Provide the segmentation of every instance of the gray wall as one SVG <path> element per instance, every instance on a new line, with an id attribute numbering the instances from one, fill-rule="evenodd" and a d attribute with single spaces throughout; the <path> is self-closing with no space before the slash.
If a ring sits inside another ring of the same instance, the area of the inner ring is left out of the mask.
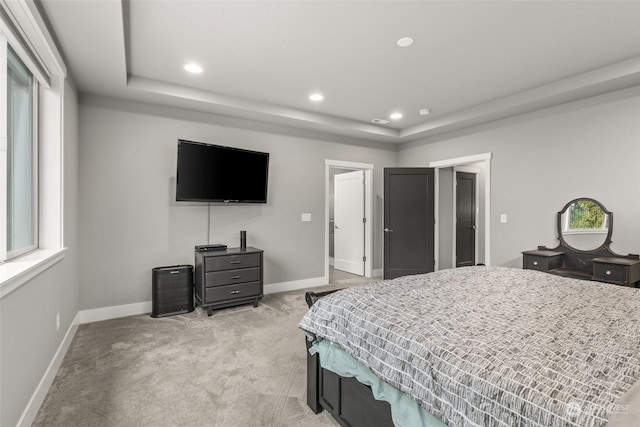
<path id="1" fill-rule="evenodd" d="M 491 264 L 517 267 L 521 266 L 521 251 L 535 248 L 539 245 L 556 245 L 556 213 L 570 200 L 580 196 L 596 198 L 614 213 L 613 249 L 623 254 L 640 252 L 640 222 L 637 218 L 640 211 L 640 180 L 638 176 L 640 161 L 640 90 L 636 88 L 537 112 L 477 128 L 451 136 L 435 137 L 403 145 L 399 153 L 399 166 L 421 166 L 429 162 L 489 152 L 493 153 L 491 164 Z M 499 217 L 502 212 L 508 214 L 508 224 L 500 224 Z"/>
<path id="2" fill-rule="evenodd" d="M 79 309 L 78 246 L 77 242 L 78 230 L 78 174 L 78 107 L 76 95 L 67 83 L 65 87 L 64 119 L 64 244 L 68 248 L 65 258 L 46 271 L 34 278 L 0 300 L 0 334 L 2 338 L 0 349 L 0 426 L 15 426 L 55 354 Z M 56 332 L 55 316 L 59 311 L 61 315 L 61 328 Z"/>
<path id="3" fill-rule="evenodd" d="M 265 250 L 265 285 L 320 277 L 324 275 L 325 249 L 325 159 L 370 163 L 375 164 L 374 187 L 376 201 L 382 198 L 383 167 L 397 165 L 395 146 L 365 147 L 306 137 L 301 133 L 279 134 L 259 130 L 256 123 L 236 121 L 229 127 L 224 117 L 95 97 L 82 97 L 80 109 L 80 196 L 82 261 L 80 266 L 81 288 L 81 310 L 151 301 L 151 269 L 157 266 L 193 263 L 193 246 L 207 243 L 207 206 L 203 204 L 175 202 L 176 146 L 179 138 L 270 152 L 270 167 L 268 203 L 264 205 L 211 206 L 211 242 L 239 246 L 239 230 L 247 230 L 247 244 Z M 381 232 L 375 236 L 374 268 L 382 267 Z M 374 216 L 374 229 L 381 230 L 382 206 L 378 202 Z M 301 222 L 300 213 L 312 213 L 312 222 Z"/>

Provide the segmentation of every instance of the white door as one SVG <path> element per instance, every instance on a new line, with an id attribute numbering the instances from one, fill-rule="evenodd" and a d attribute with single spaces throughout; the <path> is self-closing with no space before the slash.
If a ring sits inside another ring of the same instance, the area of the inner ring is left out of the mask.
<path id="1" fill-rule="evenodd" d="M 364 242 L 365 228 L 364 171 L 360 170 L 352 172 L 335 175 L 334 180 L 334 265 L 336 269 L 363 276 L 364 272 L 364 258 L 365 246 Z"/>

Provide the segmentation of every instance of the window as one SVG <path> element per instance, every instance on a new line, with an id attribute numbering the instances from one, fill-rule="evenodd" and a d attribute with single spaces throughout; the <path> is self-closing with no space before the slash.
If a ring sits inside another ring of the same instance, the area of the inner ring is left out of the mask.
<path id="1" fill-rule="evenodd" d="M 44 21 L 36 2 L 22 0 L 0 1 L 0 300 L 64 258 L 66 250 L 64 246 L 64 208 L 63 178 L 65 123 L 63 111 L 65 105 L 66 67 L 47 29 L 40 24 Z M 71 114 L 69 123 L 73 126 L 76 120 Z"/>
<path id="2" fill-rule="evenodd" d="M 33 75 L 12 49 L 8 47 L 7 54 L 7 143 L 6 234 L 6 258 L 9 259 L 38 248 L 37 158 L 36 123 L 37 101 L 37 84 Z"/>
<path id="3" fill-rule="evenodd" d="M 562 229 L 563 233 L 575 234 L 592 233 L 606 233 L 608 230 L 609 217 L 596 202 L 590 199 L 579 199 L 572 203 L 562 215 Z"/>

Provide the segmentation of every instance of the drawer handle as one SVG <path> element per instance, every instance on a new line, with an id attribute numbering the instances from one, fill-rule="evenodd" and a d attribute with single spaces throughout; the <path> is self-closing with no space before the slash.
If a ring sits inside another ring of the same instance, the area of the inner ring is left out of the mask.
<path id="1" fill-rule="evenodd" d="M 230 276 L 229 279 L 240 279 L 241 277 L 240 275 L 236 275 L 234 276 Z"/>
<path id="2" fill-rule="evenodd" d="M 609 276 L 610 274 L 611 276 L 611 271 L 610 270 L 606 270 L 605 273 L 605 274 Z"/>
<path id="3" fill-rule="evenodd" d="M 178 270 L 174 270 L 176 271 L 171 271 L 168 273 L 173 274 L 178 274 L 181 272 Z"/>
<path id="4" fill-rule="evenodd" d="M 538 261 L 534 261 L 533 264 L 535 266 L 539 265 L 538 264 Z"/>
<path id="5" fill-rule="evenodd" d="M 231 261 L 228 263 L 233 264 L 238 264 L 242 262 L 240 261 Z"/>
<path id="6" fill-rule="evenodd" d="M 232 291 L 230 291 L 230 294 L 238 294 L 242 291 L 236 290 Z"/>

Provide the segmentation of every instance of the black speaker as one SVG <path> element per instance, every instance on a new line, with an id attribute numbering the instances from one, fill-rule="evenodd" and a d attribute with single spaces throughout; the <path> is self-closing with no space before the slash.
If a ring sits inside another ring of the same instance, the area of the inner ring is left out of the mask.
<path id="1" fill-rule="evenodd" d="M 242 230 L 241 232 L 240 230 L 240 248 L 242 249 L 246 249 L 246 231 Z"/>
<path id="2" fill-rule="evenodd" d="M 191 312 L 194 310 L 193 293 L 193 265 L 177 265 L 173 266 L 157 267 L 152 269 L 152 310 L 151 317 L 155 318 Z"/>

